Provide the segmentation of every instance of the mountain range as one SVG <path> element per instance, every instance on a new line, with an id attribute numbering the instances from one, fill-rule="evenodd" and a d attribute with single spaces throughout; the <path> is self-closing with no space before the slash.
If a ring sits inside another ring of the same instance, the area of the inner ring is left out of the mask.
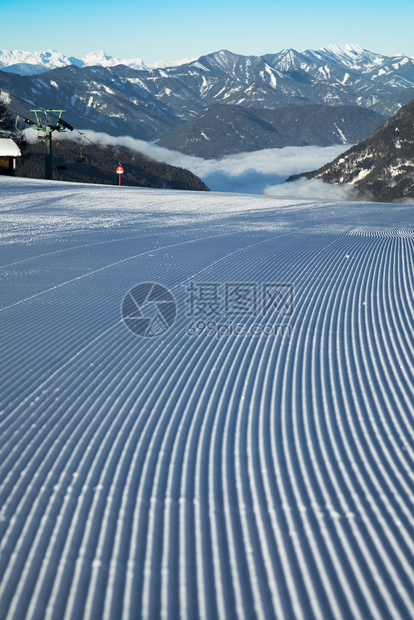
<path id="1" fill-rule="evenodd" d="M 301 177 L 305 177 L 309 179 L 320 179 L 328 183 L 341 184 L 352 184 L 359 192 L 362 197 L 375 200 L 388 202 L 395 201 L 414 200 L 414 99 L 403 107 L 365 140 L 354 146 L 331 162 L 318 170 L 291 176 L 287 181 L 294 181 Z"/>
<path id="2" fill-rule="evenodd" d="M 304 106 L 322 105 L 335 107 L 352 106 L 389 117 L 414 97 L 414 58 L 402 55 L 390 57 L 368 51 L 356 45 L 340 46 L 331 45 L 319 50 L 299 52 L 291 49 L 261 56 L 245 56 L 222 50 L 176 66 L 149 68 L 139 59 L 118 61 L 100 52 L 89 55 L 80 60 L 65 57 L 57 52 L 40 52 L 29 57 L 22 52 L 0 52 L 0 87 L 7 93 L 2 95 L 13 112 L 30 118 L 30 108 L 66 109 L 65 119 L 77 128 L 102 131 L 114 136 L 127 135 L 148 141 L 163 141 L 208 109 L 219 104 L 222 115 L 227 113 L 225 105 L 237 106 L 238 114 L 248 107 L 257 120 L 264 111 L 296 106 L 302 116 Z M 357 140 L 367 136 L 372 130 L 373 115 L 367 115 L 367 124 L 359 135 L 355 126 L 360 125 L 361 115 L 353 115 L 359 122 L 346 130 Z M 337 131 L 330 129 L 331 145 L 350 140 L 336 118 Z M 264 126 L 253 148 L 263 148 L 266 130 Z M 198 131 L 209 135 L 198 119 Z M 241 138 L 236 149 L 247 150 Z M 201 117 L 211 124 L 211 113 Z M 216 157 L 225 153 L 218 148 L 213 152 Z M 37 73 L 28 76 L 29 64 Z M 223 120 L 218 113 L 217 129 Z M 297 144 L 297 138 L 293 135 L 291 144 Z M 47 70 L 39 73 L 40 64 Z M 20 98 L 9 97 L 8 92 Z"/>
<path id="3" fill-rule="evenodd" d="M 17 50 L 0 50 L 0 70 L 12 72 L 24 75 L 31 75 L 45 72 L 52 69 L 72 65 L 80 67 L 89 66 L 99 66 L 110 67 L 122 64 L 134 69 L 145 70 L 177 66 L 197 61 L 198 57 L 192 60 L 184 59 L 177 61 L 160 61 L 149 64 L 145 63 L 141 58 L 121 59 L 107 55 L 104 51 L 93 51 L 80 58 L 72 56 L 67 57 L 58 51 L 50 49 L 32 52 Z M 338 45 L 332 44 L 317 50 L 306 50 L 300 54 L 305 58 L 336 64 L 341 64 L 346 67 L 369 74 L 375 66 L 383 63 L 388 57 L 365 50 L 356 44 Z M 287 49 L 277 54 L 268 54 L 262 57 L 272 58 L 281 54 L 286 58 L 296 51 Z M 405 55 L 401 54 L 391 58 L 399 59 L 403 58 L 414 59 Z"/>

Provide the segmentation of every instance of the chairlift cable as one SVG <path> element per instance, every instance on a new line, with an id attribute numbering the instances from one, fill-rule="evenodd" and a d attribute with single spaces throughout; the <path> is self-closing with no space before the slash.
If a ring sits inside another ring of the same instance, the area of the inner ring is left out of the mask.
<path id="1" fill-rule="evenodd" d="M 112 155 L 108 154 L 106 150 L 94 142 L 86 136 L 84 136 L 87 141 L 100 150 L 104 153 L 107 159 L 110 159 L 118 164 L 119 164 L 118 160 L 114 157 Z M 4 89 L 0 89 L 1 90 L 6 93 L 22 102 L 30 108 L 31 104 L 30 104 L 22 98 Z M 125 171 L 132 175 L 139 181 L 140 181 L 139 177 L 135 174 L 133 170 L 124 165 Z M 73 130 L 82 135 L 84 134 L 80 130 L 73 126 L 72 125 Z M 61 120 L 56 116 L 52 113 L 49 113 L 51 117 L 58 119 L 56 120 Z M 47 113 L 46 109 L 40 108 L 37 109 L 43 112 Z"/>
<path id="2" fill-rule="evenodd" d="M 88 166 L 89 166 L 104 176 L 109 180 L 110 180 L 112 185 L 114 183 L 112 178 L 108 176 L 105 172 L 98 168 L 90 162 L 88 162 Z M 76 156 L 77 155 L 76 151 L 75 151 L 69 147 L 63 142 L 62 142 L 54 137 L 51 138 L 56 142 L 56 143 L 65 148 Z"/>
<path id="3" fill-rule="evenodd" d="M 96 167 L 96 166 L 89 162 L 88 165 L 108 179 L 111 183 L 114 183 L 112 178 L 107 175 L 104 171 Z M 78 154 L 63 142 L 57 139 L 52 135 L 52 140 L 65 148 L 71 152 L 76 156 Z M 16 117 L 16 126 L 18 121 L 18 119 L 22 116 L 12 109 L 7 106 L 7 111 Z M 28 105 L 30 105 L 19 97 L 15 97 L 19 99 Z M 11 95 L 13 93 L 7 93 Z M 82 133 L 81 131 L 77 133 Z"/>
<path id="4" fill-rule="evenodd" d="M 111 155 L 103 148 L 92 140 L 81 131 L 75 127 L 71 126 L 74 130 L 82 136 L 96 148 L 102 151 L 107 159 L 110 159 L 118 165 L 120 165 L 117 159 Z M 31 104 L 22 98 L 2 88 L 0 90 L 17 99 L 26 105 L 30 108 Z M 134 171 L 127 166 L 123 165 L 124 169 L 135 178 L 139 183 L 142 180 L 136 175 Z M 14 112 L 7 106 L 8 111 L 17 116 L 21 116 Z M 54 118 L 61 121 L 57 116 L 49 112 L 49 115 Z M 43 112 L 46 114 L 46 110 L 42 108 L 38 108 L 38 110 Z M 99 168 L 93 167 L 97 170 Z M 105 173 L 105 176 L 109 177 Z"/>

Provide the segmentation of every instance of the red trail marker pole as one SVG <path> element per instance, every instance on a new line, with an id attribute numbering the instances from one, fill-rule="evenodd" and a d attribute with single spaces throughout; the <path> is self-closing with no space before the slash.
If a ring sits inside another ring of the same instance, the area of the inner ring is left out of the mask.
<path id="1" fill-rule="evenodd" d="M 119 186 L 121 186 L 121 175 L 123 174 L 124 170 L 121 165 L 119 165 L 116 170 L 119 176 Z"/>

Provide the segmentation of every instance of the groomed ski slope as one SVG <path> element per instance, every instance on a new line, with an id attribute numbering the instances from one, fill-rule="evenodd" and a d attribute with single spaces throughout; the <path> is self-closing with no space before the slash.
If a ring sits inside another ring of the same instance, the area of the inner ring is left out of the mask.
<path id="1" fill-rule="evenodd" d="M 0 427 L 1 457 L 0 502 L 0 615 L 2 620 L 163 619 L 405 619 L 413 617 L 413 545 L 412 466 L 414 391 L 414 205 L 273 199 L 265 196 L 168 191 L 69 184 L 0 177 L 1 246 Z M 127 292 L 140 283 L 160 283 L 174 295 L 177 313 L 173 324 L 158 336 L 141 337 L 127 328 L 120 310 Z M 260 307 L 265 284 L 273 291 L 288 291 L 287 301 L 277 295 L 267 309 Z"/>

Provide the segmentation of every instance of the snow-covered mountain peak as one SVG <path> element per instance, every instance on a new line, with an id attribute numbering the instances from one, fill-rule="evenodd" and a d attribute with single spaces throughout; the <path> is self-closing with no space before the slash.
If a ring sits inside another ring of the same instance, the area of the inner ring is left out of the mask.
<path id="1" fill-rule="evenodd" d="M 189 59 L 183 59 L 176 61 L 157 61 L 151 64 L 147 64 L 140 58 L 119 59 L 119 58 L 108 56 L 104 51 L 100 50 L 100 51 L 91 52 L 83 57 L 81 60 L 82 66 L 97 66 L 112 67 L 121 64 L 137 70 L 147 70 L 159 68 L 174 67 L 189 63 L 197 60 L 197 58 Z"/>
<path id="2" fill-rule="evenodd" d="M 0 50 L 0 70 L 9 71 L 25 75 L 39 73 L 53 69 L 63 67 L 71 64 L 71 61 L 58 51 L 51 49 L 46 51 L 42 50 L 33 52 L 18 50 Z"/>
<path id="3" fill-rule="evenodd" d="M 364 74 L 377 74 L 386 65 L 390 62 L 390 57 L 386 55 L 377 53 L 364 49 L 357 44 L 347 44 L 345 45 L 331 44 L 314 51 L 308 50 L 304 53 L 307 57 L 315 59 L 320 62 L 334 64 L 346 69 L 355 70 Z"/>
<path id="4" fill-rule="evenodd" d="M 33 52 L 17 50 L 0 50 L 0 70 L 26 75 L 42 73 L 53 69 L 60 68 L 73 64 L 79 67 L 90 66 L 96 66 L 111 67 L 122 64 L 138 70 L 146 70 L 151 69 L 140 58 L 124 59 L 119 59 L 108 55 L 102 50 L 90 52 L 80 59 L 75 57 L 66 57 L 61 52 L 51 49 L 46 51 L 42 50 Z M 170 63 L 158 62 L 157 66 L 169 66 Z"/>
<path id="5" fill-rule="evenodd" d="M 139 58 L 127 59 L 120 59 L 106 55 L 104 51 L 100 49 L 100 51 L 91 52 L 84 56 L 81 60 L 83 66 L 96 66 L 111 67 L 116 66 L 122 64 L 130 67 L 134 69 L 148 69 L 148 67 L 144 64 L 143 60 Z"/>
<path id="6" fill-rule="evenodd" d="M 197 56 L 189 59 L 185 58 L 174 61 L 156 61 L 152 63 L 144 65 L 149 69 L 155 69 L 171 67 L 176 67 L 188 64 L 195 62 L 200 58 Z"/>
<path id="7" fill-rule="evenodd" d="M 366 51 L 360 45 L 356 44 L 346 44 L 342 45 L 336 44 L 329 44 L 319 49 L 319 51 L 326 52 L 330 52 L 338 55 L 339 56 L 343 55 L 348 56 L 354 57 L 358 55 L 362 54 Z"/>
<path id="8" fill-rule="evenodd" d="M 1 63 L 7 66 L 20 63 L 35 64 L 42 62 L 46 64 L 54 64 L 59 63 L 64 64 L 68 64 L 68 60 L 61 52 L 51 49 L 46 51 L 44 50 L 34 51 L 36 52 L 17 50 L 0 50 L 0 63 Z"/>
<path id="9" fill-rule="evenodd" d="M 94 51 L 89 53 L 82 57 L 82 61 L 85 66 L 89 66 L 93 65 L 102 64 L 102 63 L 107 64 L 107 63 L 112 64 L 115 60 L 117 65 L 120 63 L 116 59 L 105 54 L 106 53 L 102 50 L 98 51 Z"/>
<path id="10" fill-rule="evenodd" d="M 219 64 L 226 64 L 230 61 L 232 61 L 237 55 L 225 49 L 221 49 L 207 56 L 213 59 Z"/>

